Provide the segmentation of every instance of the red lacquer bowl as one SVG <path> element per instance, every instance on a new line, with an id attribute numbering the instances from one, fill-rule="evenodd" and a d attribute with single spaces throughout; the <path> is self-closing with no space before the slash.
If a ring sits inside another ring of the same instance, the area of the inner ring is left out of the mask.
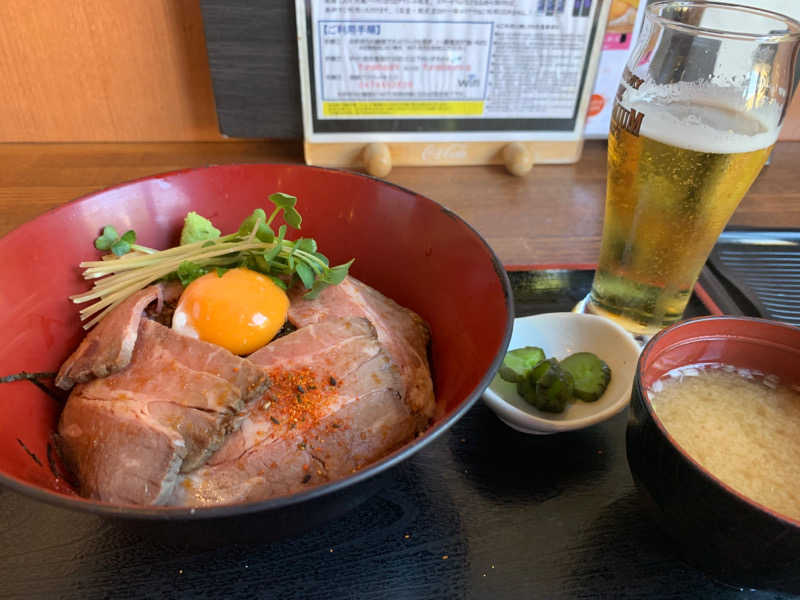
<path id="1" fill-rule="evenodd" d="M 302 235 L 313 237 L 335 265 L 355 257 L 351 273 L 401 304 L 417 311 L 432 327 L 430 355 L 437 398 L 447 407 L 444 415 L 419 438 L 379 462 L 347 478 L 296 495 L 255 503 L 198 509 L 119 507 L 80 498 L 61 480 L 54 476 L 48 462 L 48 443 L 59 415 L 59 405 L 27 381 L 0 385 L 0 483 L 55 505 L 137 520 L 209 520 L 253 513 L 274 513 L 301 505 L 299 512 L 308 527 L 310 514 L 331 513 L 324 501 L 347 496 L 347 489 L 403 460 L 437 437 L 473 404 L 490 381 L 507 348 L 513 317 L 510 287 L 503 267 L 479 234 L 456 215 L 428 198 L 382 181 L 349 172 L 293 165 L 236 165 L 178 171 L 126 183 L 64 205 L 16 229 L 0 241 L 0 327 L 4 341 L 0 350 L 0 375 L 26 371 L 55 371 L 83 336 L 76 308 L 66 297 L 87 288 L 77 264 L 98 255 L 91 244 L 104 224 L 114 224 L 119 231 L 134 229 L 141 244 L 161 248 L 175 244 L 184 216 L 190 209 L 210 218 L 224 232 L 232 231 L 256 207 L 266 207 L 269 193 L 280 191 L 297 196 L 303 220 Z M 290 533 L 292 516 L 284 511 L 279 529 Z M 317 499 L 321 506 L 312 510 L 307 503 Z"/>
<path id="2" fill-rule="evenodd" d="M 702 317 L 683 322 L 666 329 L 650 340 L 641 355 L 635 376 L 627 434 L 627 455 L 630 468 L 646 508 L 669 537 L 674 539 L 683 558 L 724 582 L 741 586 L 800 592 L 800 521 L 781 515 L 741 494 L 705 469 L 683 450 L 655 414 L 647 392 L 648 388 L 664 374 L 678 367 L 706 363 L 723 363 L 776 375 L 787 385 L 800 384 L 800 329 L 783 323 L 742 317 Z"/>

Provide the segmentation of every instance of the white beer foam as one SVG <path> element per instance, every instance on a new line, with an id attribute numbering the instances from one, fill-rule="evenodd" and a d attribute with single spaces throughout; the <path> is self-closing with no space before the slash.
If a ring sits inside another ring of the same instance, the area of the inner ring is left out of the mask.
<path id="1" fill-rule="evenodd" d="M 661 86 L 645 83 L 637 90 L 627 86 L 621 105 L 645 114 L 639 134 L 663 143 L 699 152 L 716 153 L 737 153 L 754 151 L 773 145 L 777 139 L 780 111 L 777 106 L 762 106 L 756 111 L 745 113 L 735 107 L 742 103 L 742 90 L 737 87 L 722 87 L 682 82 L 676 84 Z"/>

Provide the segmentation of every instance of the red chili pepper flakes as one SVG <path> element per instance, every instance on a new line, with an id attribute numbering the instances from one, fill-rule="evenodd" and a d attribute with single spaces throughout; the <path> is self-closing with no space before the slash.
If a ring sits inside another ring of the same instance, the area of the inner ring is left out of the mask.
<path id="1" fill-rule="evenodd" d="M 270 419 L 276 424 L 284 423 L 290 428 L 296 427 L 300 424 L 308 422 L 315 425 L 327 412 L 327 402 L 337 393 L 329 387 L 317 385 L 321 381 L 332 378 L 329 374 L 317 374 L 313 369 L 306 367 L 290 370 L 278 367 L 270 370 L 269 374 L 272 384 L 265 396 L 265 400 L 270 400 L 263 404 L 263 410 L 270 408 Z M 279 423 L 274 422 L 280 417 Z"/>

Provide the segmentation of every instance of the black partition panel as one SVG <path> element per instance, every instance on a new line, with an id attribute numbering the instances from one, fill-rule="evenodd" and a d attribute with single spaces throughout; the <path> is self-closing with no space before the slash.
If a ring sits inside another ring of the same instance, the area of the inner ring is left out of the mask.
<path id="1" fill-rule="evenodd" d="M 232 137 L 255 138 L 297 139 L 302 138 L 302 123 L 294 0 L 200 0 L 217 112 L 221 133 Z"/>

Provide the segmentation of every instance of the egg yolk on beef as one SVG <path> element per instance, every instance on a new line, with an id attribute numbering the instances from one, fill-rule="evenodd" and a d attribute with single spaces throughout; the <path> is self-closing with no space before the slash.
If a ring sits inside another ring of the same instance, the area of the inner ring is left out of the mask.
<path id="1" fill-rule="evenodd" d="M 224 272 L 221 277 L 215 271 L 202 276 L 190 283 L 182 293 L 173 316 L 172 327 L 178 333 L 219 345 L 236 354 L 242 355 L 251 353 L 269 342 L 278 332 L 286 321 L 289 300 L 285 292 L 268 277 L 249 269 L 237 268 Z"/>

